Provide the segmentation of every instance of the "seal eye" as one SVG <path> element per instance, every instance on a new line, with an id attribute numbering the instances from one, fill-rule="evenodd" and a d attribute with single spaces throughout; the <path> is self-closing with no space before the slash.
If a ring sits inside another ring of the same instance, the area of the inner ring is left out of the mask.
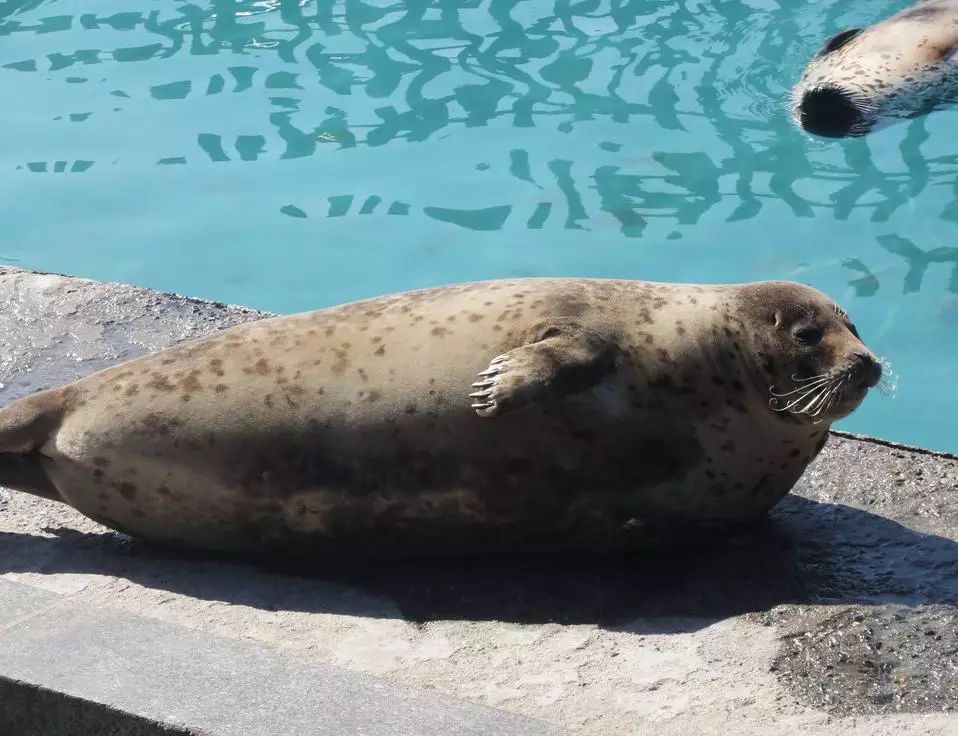
<path id="1" fill-rule="evenodd" d="M 849 322 L 848 321 L 847 326 L 849 330 L 853 335 L 857 339 L 861 340 L 860 336 L 856 327 L 853 323 Z"/>
<path id="2" fill-rule="evenodd" d="M 858 28 L 854 28 L 844 30 L 828 39 L 822 47 L 815 55 L 819 57 L 832 53 L 845 45 L 854 38 L 862 33 L 864 29 Z"/>
<path id="3" fill-rule="evenodd" d="M 820 328 L 812 327 L 799 327 L 794 330 L 793 335 L 794 339 L 802 345 L 811 346 L 817 345 L 821 340 L 823 336 L 823 332 Z"/>

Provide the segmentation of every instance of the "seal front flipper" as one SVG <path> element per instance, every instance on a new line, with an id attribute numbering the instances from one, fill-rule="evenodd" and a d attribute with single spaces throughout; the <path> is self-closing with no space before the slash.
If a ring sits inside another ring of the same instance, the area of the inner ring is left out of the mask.
<path id="1" fill-rule="evenodd" d="M 473 400 L 472 407 L 480 417 L 491 417 L 520 409 L 534 402 L 582 391 L 595 385 L 615 370 L 615 344 L 611 339 L 576 324 L 549 325 L 539 330 L 538 339 L 495 357 L 472 385 L 475 391 L 468 396 Z"/>

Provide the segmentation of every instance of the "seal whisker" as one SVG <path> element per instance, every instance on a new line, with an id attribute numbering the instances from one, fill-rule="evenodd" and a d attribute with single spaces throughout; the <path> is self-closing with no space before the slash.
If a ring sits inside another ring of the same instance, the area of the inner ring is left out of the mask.
<path id="1" fill-rule="evenodd" d="M 816 380 L 814 383 L 807 384 L 797 387 L 789 392 L 781 393 L 776 392 L 774 386 L 769 386 L 769 391 L 772 396 L 776 398 L 785 398 L 803 392 L 816 390 L 815 389 L 828 383 L 832 379 L 825 377 Z"/>
<path id="2" fill-rule="evenodd" d="M 806 402 L 804 406 L 797 410 L 795 413 L 807 414 L 812 415 L 812 410 L 817 406 L 821 405 L 832 389 L 834 383 L 829 383 L 829 384 L 821 388 Z"/>
<path id="3" fill-rule="evenodd" d="M 770 406 L 777 411 L 792 411 L 793 408 L 804 401 L 810 396 L 822 390 L 826 389 L 829 382 L 826 381 L 811 387 L 805 387 L 807 390 L 793 400 L 789 401 L 784 407 L 780 407 L 775 406 L 775 402 L 783 396 L 774 396 L 770 401 Z M 799 410 L 791 413 L 802 413 L 802 410 Z"/>
<path id="4" fill-rule="evenodd" d="M 836 397 L 841 391 L 844 384 L 847 380 L 847 376 L 841 379 L 833 386 L 826 391 L 819 400 L 814 412 L 811 411 L 812 406 L 808 407 L 809 416 L 815 417 L 819 417 L 818 421 L 821 421 L 821 416 L 827 412 L 833 404 Z"/>
<path id="5" fill-rule="evenodd" d="M 877 387 L 880 393 L 885 396 L 892 398 L 896 397 L 899 375 L 893 371 L 891 361 L 884 357 L 880 357 L 878 361 L 882 367 L 882 376 Z"/>
<path id="6" fill-rule="evenodd" d="M 816 406 L 820 406 L 833 388 L 835 381 L 833 380 L 827 384 L 816 389 L 815 395 L 807 401 L 803 407 L 795 411 L 796 414 L 806 414 L 813 416 L 812 411 Z"/>
<path id="7" fill-rule="evenodd" d="M 830 375 L 829 373 L 818 374 L 818 375 L 801 378 L 794 374 L 791 376 L 791 380 L 797 383 L 800 382 L 806 382 L 826 377 Z"/>
<path id="8" fill-rule="evenodd" d="M 841 398 L 847 385 L 848 376 L 846 375 L 839 383 L 837 387 L 833 389 L 825 405 L 811 416 L 816 416 L 815 423 L 819 423 L 823 421 L 828 412 L 837 400 Z"/>

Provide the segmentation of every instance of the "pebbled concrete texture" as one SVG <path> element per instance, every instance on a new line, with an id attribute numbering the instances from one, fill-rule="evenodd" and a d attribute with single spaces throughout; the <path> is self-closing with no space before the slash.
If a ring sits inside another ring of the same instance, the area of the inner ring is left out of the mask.
<path id="1" fill-rule="evenodd" d="M 277 564 L 174 553 L 114 534 L 63 505 L 0 490 L 0 579 L 56 594 L 67 603 L 138 616 L 200 635 L 255 643 L 292 666 L 331 665 L 423 692 L 435 693 L 525 716 L 579 734 L 843 734 L 958 734 L 958 642 L 958 459 L 850 436 L 834 436 L 790 496 L 775 509 L 767 523 L 722 545 L 625 561 L 551 565 L 545 562 L 443 561 L 353 567 Z M 234 323 L 259 318 L 261 313 L 127 287 L 0 268 L 0 404 L 117 362 Z M 3 601 L 0 616 L 12 615 Z"/>

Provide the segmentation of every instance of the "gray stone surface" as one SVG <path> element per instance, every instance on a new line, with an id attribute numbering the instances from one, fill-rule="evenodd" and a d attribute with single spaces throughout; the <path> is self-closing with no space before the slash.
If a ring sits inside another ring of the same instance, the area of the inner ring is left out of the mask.
<path id="1" fill-rule="evenodd" d="M 292 663 L 327 664 L 520 714 L 588 735 L 653 734 L 958 734 L 952 680 L 930 676 L 957 666 L 945 631 L 940 641 L 918 645 L 914 635 L 931 617 L 945 626 L 958 609 L 958 460 L 949 456 L 836 435 L 790 495 L 765 523 L 723 545 L 614 563 L 564 564 L 483 560 L 343 567 L 318 564 L 295 567 L 176 553 L 135 542 L 104 529 L 69 508 L 20 494 L 0 494 L 0 577 L 57 593 L 71 602 L 131 613 L 208 635 L 256 642 Z M 0 404 L 33 390 L 65 382 L 110 363 L 258 314 L 112 285 L 11 271 L 0 278 L 0 330 L 6 347 L 0 359 Z M 858 637 L 857 616 L 874 632 Z"/>
<path id="2" fill-rule="evenodd" d="M 391 736 L 398 734 L 413 736 L 481 736 L 494 733 L 522 736 L 557 736 L 559 731 L 513 715 L 395 686 L 378 679 L 334 667 L 295 662 L 257 643 L 215 636 L 120 611 L 89 606 L 48 593 L 49 605 L 0 630 L 0 674 L 7 680 L 43 688 L 97 704 L 148 723 L 214 736 L 310 734 L 317 736 Z M 8 702 L 5 717 L 14 733 L 48 733 L 50 723 L 38 728 L 35 711 L 19 724 Z M 0 603 L 25 596 L 36 601 L 36 593 L 14 583 L 0 581 Z M 77 733 L 75 724 L 63 723 L 60 733 Z M 103 724 L 92 724 L 96 734 Z"/>

